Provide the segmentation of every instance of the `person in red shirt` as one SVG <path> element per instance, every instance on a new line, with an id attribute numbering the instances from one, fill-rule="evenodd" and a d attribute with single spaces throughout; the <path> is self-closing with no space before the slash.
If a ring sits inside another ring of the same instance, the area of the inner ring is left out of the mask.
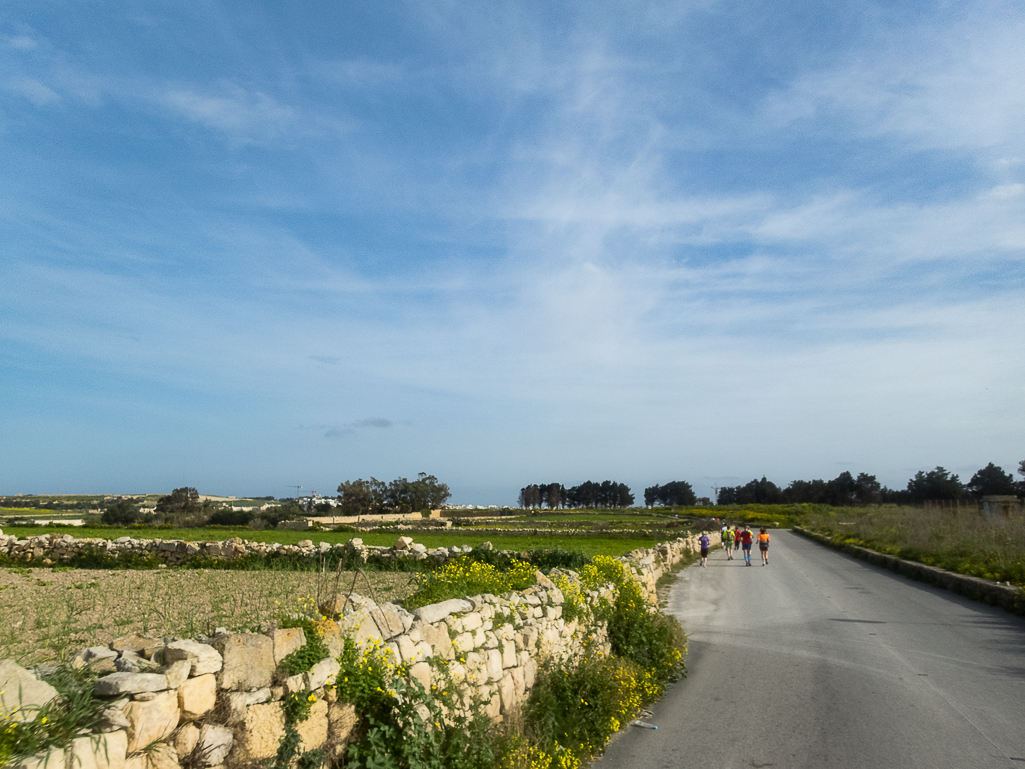
<path id="1" fill-rule="evenodd" d="M 751 566 L 751 548 L 754 537 L 749 527 L 745 526 L 744 530 L 741 535 L 742 548 L 746 566 Z"/>

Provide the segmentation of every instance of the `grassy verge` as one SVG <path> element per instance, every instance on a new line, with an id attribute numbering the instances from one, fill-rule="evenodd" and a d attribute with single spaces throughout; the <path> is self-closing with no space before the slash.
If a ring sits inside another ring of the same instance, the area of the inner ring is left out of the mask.
<path id="1" fill-rule="evenodd" d="M 837 542 L 859 545 L 882 553 L 968 575 L 1025 587 L 1025 520 L 1015 519 L 989 520 L 977 511 L 929 511 L 906 507 L 833 510 L 808 517 L 804 525 L 810 530 L 830 536 Z"/>

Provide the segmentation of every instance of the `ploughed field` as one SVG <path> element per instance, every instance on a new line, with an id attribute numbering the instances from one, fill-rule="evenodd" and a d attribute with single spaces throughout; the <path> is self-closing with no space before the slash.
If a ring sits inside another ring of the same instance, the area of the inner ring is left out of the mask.
<path id="1" fill-rule="evenodd" d="M 325 599 L 337 590 L 356 592 L 380 602 L 399 601 L 415 591 L 415 573 L 377 571 L 328 573 L 287 571 L 125 570 L 109 571 L 21 566 L 0 568 L 0 659 L 12 658 L 24 664 L 61 659 L 84 647 L 104 644 L 131 633 L 189 638 L 212 633 L 218 627 L 234 630 L 254 630 L 297 609 L 300 601 Z"/>

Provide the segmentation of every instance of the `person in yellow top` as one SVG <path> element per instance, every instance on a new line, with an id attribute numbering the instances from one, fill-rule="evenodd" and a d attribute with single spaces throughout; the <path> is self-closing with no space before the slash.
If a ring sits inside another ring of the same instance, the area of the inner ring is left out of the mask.
<path id="1" fill-rule="evenodd" d="M 768 565 L 768 551 L 770 539 L 770 536 L 767 532 L 766 528 L 762 527 L 757 538 L 760 552 L 764 567 Z"/>

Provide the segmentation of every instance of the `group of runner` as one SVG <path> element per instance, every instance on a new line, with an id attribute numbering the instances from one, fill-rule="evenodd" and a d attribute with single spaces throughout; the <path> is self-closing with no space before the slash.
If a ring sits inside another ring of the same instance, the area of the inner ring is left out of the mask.
<path id="1" fill-rule="evenodd" d="M 731 527 L 725 524 L 720 531 L 721 543 L 728 560 L 734 560 L 734 554 L 738 551 L 742 551 L 746 567 L 751 565 L 751 552 L 752 544 L 757 540 L 764 567 L 768 565 L 768 553 L 770 538 L 766 528 L 762 527 L 756 537 L 746 525 L 742 530 L 739 526 Z M 707 566 L 707 557 L 711 542 L 708 532 L 703 532 L 699 540 L 699 544 L 701 552 L 701 567 Z"/>

